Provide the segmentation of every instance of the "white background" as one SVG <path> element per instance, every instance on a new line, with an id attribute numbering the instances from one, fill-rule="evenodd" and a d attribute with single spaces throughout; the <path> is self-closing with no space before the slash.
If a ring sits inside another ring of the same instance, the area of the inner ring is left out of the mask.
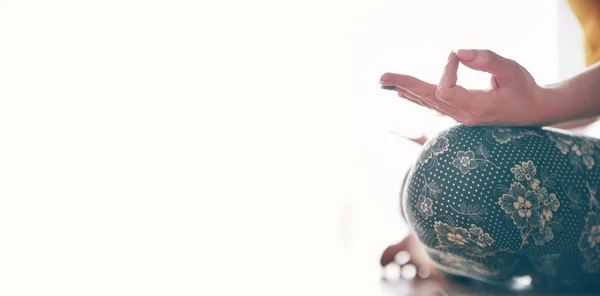
<path id="1" fill-rule="evenodd" d="M 362 295 L 379 292 L 377 263 L 380 250 L 406 233 L 397 216 L 397 194 L 401 176 L 420 149 L 390 132 L 408 135 L 433 132 L 447 123 L 377 87 L 379 76 L 388 71 L 414 75 L 435 83 L 452 48 L 488 48 L 522 63 L 542 85 L 579 72 L 583 67 L 578 24 L 561 1 L 273 1 L 48 1 L 0 1 L 0 295 L 232 295 L 240 293 L 267 295 Z M 488 76 L 460 68 L 459 82 L 470 87 L 487 87 Z"/>

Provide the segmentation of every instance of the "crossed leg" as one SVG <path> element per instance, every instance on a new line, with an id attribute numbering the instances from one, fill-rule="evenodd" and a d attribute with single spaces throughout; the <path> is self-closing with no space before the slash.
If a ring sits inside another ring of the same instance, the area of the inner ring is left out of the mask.
<path id="1" fill-rule="evenodd" d="M 414 264 L 430 268 L 433 276 L 456 275 L 490 283 L 503 283 L 517 276 L 526 274 L 538 279 L 576 290 L 598 290 L 597 276 L 600 269 L 600 207 L 596 198 L 596 189 L 600 184 L 600 141 L 550 129 L 506 127 L 467 127 L 459 125 L 442 132 L 428 141 L 407 178 L 402 195 L 403 214 L 412 232 L 405 240 L 387 249 L 381 259 L 382 266 L 391 262 L 395 254 L 402 250 L 411 251 Z"/>

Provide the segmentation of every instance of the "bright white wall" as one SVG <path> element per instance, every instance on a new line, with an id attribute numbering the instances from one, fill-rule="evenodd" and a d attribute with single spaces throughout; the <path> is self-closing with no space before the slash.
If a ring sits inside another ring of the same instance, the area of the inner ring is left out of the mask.
<path id="1" fill-rule="evenodd" d="M 400 99 L 391 92 L 378 89 L 376 83 L 381 74 L 388 71 L 413 75 L 426 81 L 436 83 L 450 51 L 454 48 L 487 48 L 519 62 L 529 70 L 540 84 L 556 82 L 559 76 L 559 59 L 557 23 L 557 2 L 539 1 L 505 1 L 492 3 L 481 1 L 380 1 L 370 13 L 361 32 L 363 38 L 358 46 L 361 50 L 360 62 L 361 87 L 361 134 L 365 151 L 365 169 L 370 201 L 390 198 L 397 193 L 401 174 L 416 156 L 418 150 L 389 131 L 415 136 L 421 133 L 430 134 L 449 124 L 427 110 Z M 459 71 L 459 83 L 471 88 L 487 88 L 489 81 L 489 75 L 461 67 Z"/>
<path id="2" fill-rule="evenodd" d="M 435 83 L 450 49 L 460 47 L 490 48 L 525 65 L 541 83 L 553 82 L 561 75 L 556 28 L 557 1 L 517 1 L 315 1 L 140 1 L 136 0 L 78 1 L 0 1 L 0 278 L 0 294 L 121 295 L 229 295 L 237 293 L 268 295 L 364 295 L 379 292 L 377 257 L 384 246 L 398 239 L 404 231 L 397 216 L 397 192 L 402 174 L 419 150 L 389 132 L 416 133 L 414 126 L 430 132 L 448 123 L 433 120 L 429 112 L 419 109 L 378 88 L 378 77 L 385 71 L 407 73 Z M 487 76 L 460 68 L 460 83 L 472 87 L 485 87 Z"/>
<path id="3" fill-rule="evenodd" d="M 450 51 L 455 48 L 486 48 L 517 61 L 527 68 L 541 85 L 556 82 L 567 70 L 562 65 L 571 65 L 575 55 L 569 57 L 564 51 L 577 52 L 567 46 L 558 47 L 560 34 L 567 30 L 559 21 L 558 14 L 570 21 L 565 15 L 564 6 L 556 1 L 462 1 L 378 1 L 364 18 L 358 46 L 361 83 L 361 138 L 363 158 L 360 181 L 363 196 L 355 199 L 356 208 L 355 235 L 364 239 L 355 239 L 355 247 L 366 253 L 378 251 L 376 245 L 382 246 L 393 242 L 406 231 L 397 216 L 397 198 L 402 175 L 415 159 L 419 151 L 417 146 L 397 136 L 389 131 L 409 136 L 429 135 L 453 123 L 439 119 L 427 110 L 400 99 L 391 92 L 378 89 L 376 83 L 381 74 L 387 71 L 412 75 L 432 83 L 436 83 Z M 487 88 L 489 81 L 489 75 L 460 67 L 459 72 L 459 83 L 470 88 Z M 376 227 L 382 232 L 373 232 Z"/>

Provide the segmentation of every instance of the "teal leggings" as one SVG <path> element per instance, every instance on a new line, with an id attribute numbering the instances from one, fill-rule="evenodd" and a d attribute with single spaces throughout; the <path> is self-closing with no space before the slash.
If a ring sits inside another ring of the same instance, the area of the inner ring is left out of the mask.
<path id="1" fill-rule="evenodd" d="M 401 198 L 402 212 L 411 229 L 426 248 L 428 254 L 441 270 L 451 274 L 488 282 L 498 282 L 522 275 L 532 275 L 577 290 L 600 290 L 600 205 L 597 191 L 600 187 L 600 140 L 575 135 L 548 128 L 510 127 L 467 127 L 460 125 L 446 130 L 428 141 L 406 179 Z"/>

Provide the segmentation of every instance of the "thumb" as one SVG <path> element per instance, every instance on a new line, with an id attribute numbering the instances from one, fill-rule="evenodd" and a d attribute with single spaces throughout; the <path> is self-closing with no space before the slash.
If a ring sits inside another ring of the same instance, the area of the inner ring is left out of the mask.
<path id="1" fill-rule="evenodd" d="M 503 57 L 489 50 L 458 49 L 454 51 L 462 64 L 472 69 L 489 73 L 497 77 L 506 77 L 514 75 L 518 72 L 518 67 L 514 67 L 518 64 L 512 60 Z"/>

